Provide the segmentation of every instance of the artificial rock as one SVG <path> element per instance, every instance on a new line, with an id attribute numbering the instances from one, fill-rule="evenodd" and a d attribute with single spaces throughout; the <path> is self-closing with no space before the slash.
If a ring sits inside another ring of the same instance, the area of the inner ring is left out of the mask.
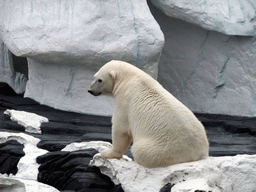
<path id="1" fill-rule="evenodd" d="M 29 79 L 26 89 L 25 96 L 32 98 L 42 103 L 61 109 L 93 114 L 111 115 L 111 108 L 113 101 L 109 99 L 96 99 L 86 94 L 94 73 L 104 64 L 113 59 L 117 59 L 130 62 L 144 70 L 154 77 L 157 77 L 158 62 L 160 57 L 164 42 L 164 37 L 159 26 L 151 14 L 148 6 L 146 0 L 140 1 L 126 1 L 113 0 L 109 2 L 91 0 L 75 1 L 21 1 L 15 2 L 7 0 L 0 3 L 1 12 L 0 21 L 3 42 L 14 55 L 28 57 Z M 105 110 L 98 110 L 104 108 Z"/>
<path id="2" fill-rule="evenodd" d="M 91 140 L 98 138 L 102 140 L 107 138 L 100 136 L 106 134 L 110 137 L 111 129 L 111 119 L 107 117 L 85 115 L 57 110 L 46 106 L 40 105 L 32 100 L 13 93 L 10 88 L 0 84 L 0 144 L 0 158 L 6 160 L 5 168 L 0 165 L 0 169 L 11 175 L 0 175 L 0 178 L 6 179 L 15 177 L 24 178 L 30 176 L 26 179 L 34 180 L 30 187 L 38 185 L 35 181 L 39 175 L 44 181 L 53 183 L 57 186 L 61 188 L 59 176 L 66 181 L 65 189 L 70 189 L 65 191 L 94 191 L 123 191 L 122 186 L 114 184 L 110 179 L 101 175 L 99 169 L 88 167 L 88 162 L 92 159 L 94 154 L 112 146 L 107 142 L 98 141 L 88 142 L 82 142 L 85 135 L 89 134 Z M 230 185 L 224 183 L 227 178 L 231 178 L 230 182 L 237 191 L 245 191 L 238 187 L 243 186 L 250 191 L 250 185 L 255 184 L 249 179 L 255 179 L 254 161 L 255 157 L 255 126 L 256 118 L 250 118 L 226 116 L 222 115 L 196 114 L 205 126 L 210 144 L 210 156 L 231 156 L 239 154 L 253 154 L 251 155 L 242 155 L 231 157 L 211 157 L 205 162 L 198 161 L 180 168 L 172 168 L 168 174 L 173 173 L 170 177 L 175 177 L 174 173 L 181 173 L 177 175 L 183 182 L 178 183 L 169 181 L 157 185 L 157 189 L 161 189 L 161 192 L 166 192 L 171 190 L 182 191 L 200 191 L 202 189 L 209 191 L 219 190 L 218 187 L 211 183 L 216 181 L 218 186 L 223 187 L 221 191 L 230 190 Z M 27 132 L 25 134 L 16 132 L 25 132 L 25 128 L 17 127 L 17 123 L 12 121 L 4 115 L 4 111 L 10 108 L 31 112 L 47 117 L 49 121 L 41 126 L 42 134 L 35 134 Z M 145 182 L 147 189 L 159 173 L 139 167 L 129 158 L 124 156 L 126 160 L 112 160 L 118 163 L 125 162 L 120 169 L 118 164 L 112 164 L 120 177 L 119 170 L 128 170 L 127 166 L 131 166 L 131 170 L 123 174 L 129 181 L 130 177 L 127 173 L 139 171 L 137 179 L 143 178 L 150 182 Z M 191 171 L 190 177 L 185 174 L 187 180 L 183 181 L 182 169 Z M 193 177 L 197 170 L 201 173 L 207 173 L 197 178 Z M 205 166 L 207 171 L 211 165 L 213 169 L 211 173 L 201 169 L 200 166 Z M 209 174 L 214 176 L 215 170 L 218 180 L 209 178 Z M 12 187 L 17 191 L 19 186 L 13 185 Z M 53 152 L 48 153 L 39 147 Z M 132 157 L 128 149 L 127 156 Z M 143 177 L 149 173 L 148 179 Z M 54 179 L 50 181 L 47 175 Z M 97 185 L 99 180 L 103 184 Z M 83 181 L 89 182 L 87 186 Z M 195 167 L 195 172 L 191 169 Z M 37 172 L 39 167 L 41 172 Z M 18 171 L 17 175 L 12 175 Z M 136 186 L 140 189 L 141 185 Z M 131 178 L 135 176 L 131 174 Z M 163 168 L 163 173 L 166 173 Z M 233 181 L 237 178 L 236 182 Z M 122 183 L 123 186 L 127 185 Z"/>
<path id="3" fill-rule="evenodd" d="M 15 177 L 20 178 L 32 180 L 36 180 L 37 177 L 39 164 L 36 163 L 36 158 L 41 155 L 45 154 L 47 151 L 36 147 L 37 144 L 40 140 L 31 136 L 27 135 L 23 133 L 0 132 L 0 143 L 5 143 L 9 141 L 10 140 L 14 140 L 23 145 L 24 145 L 23 152 L 24 150 L 25 155 L 21 157 L 17 165 L 18 172 L 16 174 L 15 172 Z"/>
<path id="4" fill-rule="evenodd" d="M 151 0 L 152 3 L 164 12 L 164 13 L 170 17 L 181 19 L 186 21 L 200 26 L 205 29 L 210 30 L 217 31 L 228 35 L 251 36 L 256 36 L 256 14 L 255 16 L 256 8 L 256 1 L 248 0 L 236 0 L 232 1 L 214 0 L 199 0 L 195 1 L 183 0 Z"/>
<path id="5" fill-rule="evenodd" d="M 0 143 L 0 165 L 1 163 L 0 170 L 0 174 L 11 174 L 15 175 L 18 171 L 17 165 L 21 157 L 23 157 L 25 154 L 23 150 L 24 146 L 24 145 L 20 143 L 15 140 L 9 140 L 3 143 Z"/>
<path id="6" fill-rule="evenodd" d="M 11 120 L 16 122 L 20 125 L 24 126 L 25 127 L 25 131 L 28 132 L 32 133 L 41 134 L 41 130 L 40 127 L 42 123 L 50 121 L 45 117 L 43 117 L 36 114 L 23 111 L 11 110 L 9 109 L 4 112 L 4 114 L 9 115 Z"/>
<path id="7" fill-rule="evenodd" d="M 148 1 L 149 9 L 146 1 L 124 1 L 116 0 L 106 3 L 102 1 L 60 1 L 21 1 L 15 2 L 8 0 L 0 2 L 0 21 L 0 81 L 6 82 L 18 93 L 23 93 L 27 81 L 26 76 L 15 71 L 12 65 L 11 52 L 18 56 L 28 57 L 29 75 L 25 96 L 32 98 L 43 104 L 64 110 L 70 110 L 82 113 L 111 116 L 113 107 L 113 99 L 108 97 L 94 97 L 88 94 L 87 90 L 93 77 L 94 72 L 111 59 L 125 60 L 141 68 L 156 78 L 158 72 L 158 80 L 164 87 L 194 112 L 216 114 L 223 114 L 243 116 L 256 116 L 255 81 L 255 58 L 256 52 L 255 25 L 255 1 L 249 0 L 236 0 L 232 1 L 210 0 L 189 1 L 157 0 Z M 165 35 L 165 44 L 163 49 L 164 37 Z"/>
<path id="8" fill-rule="evenodd" d="M 256 84 L 256 72 L 255 68 L 256 54 L 256 37 L 242 36 L 232 36 L 213 31 L 207 30 L 193 24 L 188 23 L 179 19 L 168 17 L 151 4 L 150 6 L 152 13 L 159 24 L 165 36 L 165 44 L 159 64 L 159 70 L 158 81 L 170 92 L 190 109 L 194 112 L 213 114 L 225 114 L 237 116 L 247 116 L 254 117 L 256 114 L 256 100 L 255 96 Z M 185 1 L 176 1 L 180 4 Z"/>
<path id="9" fill-rule="evenodd" d="M 1 38 L 1 23 L 0 25 L 0 82 L 4 82 L 8 84 L 15 92 L 19 94 L 24 93 L 26 86 L 27 81 L 27 77 L 23 74 L 14 70 L 13 63 L 12 55 L 10 51 L 9 51 L 7 47 L 3 42 Z M 1 6 L 0 8 L 1 10 Z"/>
<path id="10" fill-rule="evenodd" d="M 151 169 L 145 168 L 132 161 L 128 161 L 124 159 L 119 160 L 115 159 L 107 159 L 103 158 L 98 154 L 96 154 L 90 164 L 90 165 L 99 167 L 102 173 L 108 175 L 116 185 L 120 183 L 125 192 L 132 192 L 134 191 L 141 192 L 145 191 L 152 192 L 160 191 L 169 184 L 172 192 L 179 192 L 186 191 L 190 192 L 201 191 L 227 192 L 232 191 L 254 191 L 256 187 L 255 181 L 256 177 L 255 170 L 256 166 L 255 155 L 239 155 L 232 157 L 228 156 L 224 157 L 210 157 L 204 160 L 174 165 L 168 167 Z"/>

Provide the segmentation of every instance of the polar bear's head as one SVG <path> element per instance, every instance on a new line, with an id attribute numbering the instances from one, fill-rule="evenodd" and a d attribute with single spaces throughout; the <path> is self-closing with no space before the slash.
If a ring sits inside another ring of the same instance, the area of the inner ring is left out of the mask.
<path id="1" fill-rule="evenodd" d="M 115 70 L 111 69 L 109 65 L 104 65 L 94 76 L 94 80 L 91 85 L 88 91 L 90 93 L 95 96 L 102 95 L 111 94 L 113 90 L 114 85 L 114 81 L 116 76 Z"/>

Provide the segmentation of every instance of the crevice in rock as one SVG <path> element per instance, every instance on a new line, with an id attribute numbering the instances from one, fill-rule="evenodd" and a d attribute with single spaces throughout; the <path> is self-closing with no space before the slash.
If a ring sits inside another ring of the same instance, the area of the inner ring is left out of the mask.
<path id="1" fill-rule="evenodd" d="M 215 90 L 214 93 L 213 98 L 215 98 L 216 100 L 219 90 L 220 92 L 221 87 L 222 89 L 226 82 L 225 70 L 226 72 L 227 63 L 228 63 L 230 59 L 231 58 L 227 56 L 224 61 L 223 64 L 223 65 L 219 73 L 219 78 L 218 78 L 219 80 L 217 85 L 214 90 Z"/>

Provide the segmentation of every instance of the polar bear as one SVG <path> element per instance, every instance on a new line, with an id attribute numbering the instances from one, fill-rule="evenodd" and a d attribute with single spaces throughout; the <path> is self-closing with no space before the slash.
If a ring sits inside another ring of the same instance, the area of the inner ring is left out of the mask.
<path id="1" fill-rule="evenodd" d="M 146 73 L 134 66 L 128 63 L 120 61 L 110 61 L 103 66 L 94 76 L 94 80 L 88 91 L 90 93 L 95 96 L 110 94 L 114 95 L 114 111 L 112 119 L 112 147 L 101 152 L 101 156 L 105 158 L 115 158 L 119 159 L 132 143 L 131 151 L 133 155 L 135 162 L 145 167 L 150 168 L 163 167 L 175 164 L 200 160 L 208 157 L 209 145 L 204 127 L 191 111 L 171 94 L 162 87 L 159 83 Z"/>

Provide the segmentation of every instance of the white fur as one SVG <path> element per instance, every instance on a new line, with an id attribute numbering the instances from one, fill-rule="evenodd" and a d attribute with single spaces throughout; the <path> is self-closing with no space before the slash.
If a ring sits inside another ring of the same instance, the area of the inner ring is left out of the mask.
<path id="1" fill-rule="evenodd" d="M 131 150 L 135 160 L 137 163 L 150 168 L 168 166 L 174 164 L 199 160 L 208 157 L 209 146 L 204 127 L 191 111 L 161 86 L 158 82 L 141 70 L 130 64 L 120 61 L 111 61 L 103 66 L 95 75 L 95 79 L 91 86 L 89 91 L 95 95 L 112 93 L 115 99 L 114 114 L 112 120 L 112 137 L 113 147 L 105 150 L 100 154 L 107 158 L 121 158 L 123 154 L 131 144 L 133 142 Z"/>

